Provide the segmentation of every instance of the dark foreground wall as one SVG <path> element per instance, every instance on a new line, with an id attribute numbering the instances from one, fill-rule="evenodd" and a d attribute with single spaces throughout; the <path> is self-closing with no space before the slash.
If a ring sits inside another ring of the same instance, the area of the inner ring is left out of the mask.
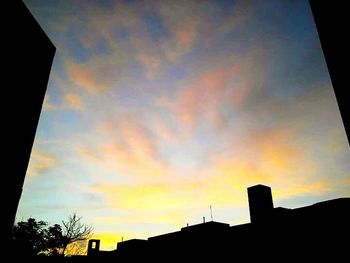
<path id="1" fill-rule="evenodd" d="M 322 48 L 330 75 L 337 101 L 343 121 L 349 142 L 350 130 L 350 112 L 348 88 L 348 78 L 349 74 L 347 72 L 349 68 L 348 64 L 349 50 L 348 30 L 349 18 L 349 9 L 347 1 L 339 1 L 309 0 L 319 36 Z"/>
<path id="2" fill-rule="evenodd" d="M 3 143 L 1 147 L 1 167 L 2 171 L 1 180 L 1 207 L 0 228 L 2 240 L 6 240 L 14 221 L 19 200 L 21 196 L 23 184 L 38 123 L 55 51 L 55 47 L 33 17 L 22 1 L 14 0 L 2 4 L 1 13 L 6 20 L 2 25 L 2 60 L 1 109 L 2 113 L 1 126 L 4 136 L 2 139 Z"/>

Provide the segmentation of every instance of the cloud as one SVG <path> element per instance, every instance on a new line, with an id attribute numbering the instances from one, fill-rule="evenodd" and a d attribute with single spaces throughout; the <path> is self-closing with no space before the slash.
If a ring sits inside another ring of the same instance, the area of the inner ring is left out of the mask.
<path id="1" fill-rule="evenodd" d="M 244 115 L 246 122 L 256 122 L 240 132 L 228 126 L 226 134 L 209 133 L 214 141 L 223 139 L 225 143 L 218 148 L 206 146 L 212 141 L 208 140 L 198 146 L 193 143 L 190 149 L 186 148 L 186 144 L 180 134 L 170 134 L 169 143 L 174 135 L 178 143 L 170 143 L 171 147 L 165 149 L 167 153 L 177 151 L 188 160 L 187 154 L 198 147 L 208 155 L 207 161 L 199 163 L 198 167 L 184 171 L 178 166 L 169 166 L 159 146 L 160 142 L 155 136 L 163 136 L 167 138 L 166 132 L 162 135 L 162 129 L 167 130 L 172 127 L 156 118 L 145 118 L 146 114 L 126 112 L 103 124 L 105 141 L 93 147 L 81 149 L 90 162 L 98 163 L 102 168 L 122 176 L 116 179 L 110 178 L 104 182 L 95 183 L 90 186 L 91 191 L 102 197 L 109 211 L 124 211 L 128 213 L 117 219 L 116 223 L 129 222 L 138 226 L 154 222 L 161 222 L 170 226 L 164 233 L 176 229 L 187 222 L 194 222 L 204 214 L 211 203 L 217 210 L 226 211 L 215 215 L 218 220 L 230 218 L 234 219 L 237 208 L 241 220 L 249 220 L 241 215 L 248 210 L 246 187 L 259 183 L 272 186 L 275 203 L 306 196 L 321 196 L 329 193 L 334 186 L 335 180 L 323 170 L 311 149 L 314 143 L 319 144 L 319 141 L 304 141 L 299 138 L 308 138 L 308 132 L 315 136 L 315 129 L 322 129 L 325 137 L 329 130 L 322 125 L 328 126 L 328 115 L 333 103 L 329 101 L 329 90 L 325 87 L 319 89 L 317 103 L 313 100 L 315 90 L 306 91 L 288 103 L 275 97 L 269 97 L 264 101 L 265 109 L 264 115 L 272 116 L 274 120 L 263 125 L 259 122 L 260 116 L 255 114 L 258 108 Z M 208 71 L 186 87 L 191 87 L 202 95 L 214 95 L 204 98 L 216 107 L 200 108 L 205 112 L 215 112 L 222 103 L 231 101 L 236 108 L 254 102 L 245 98 L 237 101 L 235 96 L 222 96 L 222 93 L 234 83 L 228 80 L 240 72 L 240 67 L 224 67 L 219 70 Z M 160 99 L 159 104 L 175 111 L 179 104 L 179 100 Z M 192 133 L 189 140 L 193 140 L 202 135 L 200 129 Z M 176 98 L 187 98 L 181 91 Z M 277 113 L 275 109 L 281 102 L 283 106 Z M 205 82 L 203 86 L 195 85 L 200 80 Z M 149 230 L 146 237 L 158 232 Z M 202 117 L 194 116 L 194 124 Z M 321 147 L 325 155 L 329 147 Z M 326 113 L 317 113 L 321 106 Z M 216 86 L 221 86 L 220 92 L 216 93 Z M 139 232 L 131 235 L 140 237 Z M 300 122 L 293 120 L 300 116 Z M 294 106 L 297 100 L 298 107 Z"/>
<path id="2" fill-rule="evenodd" d="M 138 59 L 140 63 L 144 66 L 145 70 L 145 76 L 149 79 L 154 79 L 158 72 L 161 65 L 161 64 L 160 60 L 150 55 L 145 53 L 142 53 L 138 55 Z"/>
<path id="3" fill-rule="evenodd" d="M 104 145 L 99 148 L 99 153 L 103 161 L 103 165 L 108 169 L 124 176 L 129 177 L 129 176 L 138 178 L 149 177 L 154 178 L 162 175 L 167 172 L 167 170 L 163 163 L 158 160 L 153 158 L 145 153 L 148 151 L 127 148 L 120 144 L 115 143 L 113 144 Z M 136 141 L 131 143 L 137 143 Z"/>
<path id="4" fill-rule="evenodd" d="M 317 88 L 306 90 L 290 101 L 284 101 L 276 97 L 267 97 L 259 102 L 249 101 L 249 110 L 245 110 L 244 120 L 247 128 L 240 133 L 227 133 L 226 147 L 211 152 L 210 162 L 212 167 L 211 174 L 219 181 L 217 187 L 225 189 L 224 185 L 231 186 L 240 185 L 247 186 L 259 183 L 270 185 L 276 190 L 275 198 L 280 200 L 313 195 L 320 196 L 328 193 L 340 186 L 347 167 L 336 160 L 341 155 L 343 159 L 347 153 L 343 152 L 343 148 L 345 135 L 331 86 L 326 85 Z"/>
<path id="5" fill-rule="evenodd" d="M 75 109 L 78 110 L 82 109 L 82 102 L 81 98 L 78 94 L 74 93 L 71 92 L 64 95 L 64 102 L 67 106 L 67 108 Z"/>
<path id="6" fill-rule="evenodd" d="M 96 152 L 96 150 L 94 150 L 84 145 L 80 145 L 80 146 L 76 148 L 76 150 L 80 156 L 86 159 L 90 162 L 92 161 L 97 162 L 101 161 L 101 160 Z"/>
<path id="7" fill-rule="evenodd" d="M 207 71 L 201 74 L 191 82 L 180 89 L 173 101 L 164 99 L 159 100 L 155 103 L 161 107 L 167 107 L 176 114 L 177 118 L 184 126 L 191 127 L 199 123 L 202 117 L 214 124 L 221 125 L 223 120 L 223 115 L 221 115 L 220 110 L 225 107 L 231 108 L 240 106 L 245 100 L 252 89 L 250 81 L 244 78 L 245 71 L 243 70 L 242 66 L 237 64 L 232 66 L 223 67 Z"/>
<path id="8" fill-rule="evenodd" d="M 195 33 L 196 33 L 195 28 L 193 24 L 187 24 L 187 25 L 181 28 L 177 29 L 176 34 L 175 32 L 176 45 L 176 49 L 187 50 L 191 47 L 194 41 Z"/>
<path id="9" fill-rule="evenodd" d="M 130 70 L 129 66 L 136 62 L 141 63 L 145 69 L 145 76 L 150 79 L 156 77 L 160 68 L 161 60 L 157 55 L 159 51 L 152 40 L 147 36 L 146 31 L 142 23 L 142 18 L 144 14 L 149 8 L 150 3 L 144 3 L 128 4 L 119 2 L 107 9 L 102 7 L 98 4 L 90 3 L 84 5 L 82 14 L 77 18 L 71 19 L 75 22 L 67 28 L 74 28 L 64 33 L 65 44 L 75 41 L 79 41 L 89 56 L 89 58 L 86 64 L 68 64 L 68 71 L 73 73 L 72 78 L 76 85 L 80 86 L 91 92 L 102 91 L 106 90 L 112 86 L 114 87 L 122 81 L 134 78 L 133 74 Z M 69 33 L 74 29 L 74 37 Z M 65 57 L 71 57 L 67 53 Z M 65 50 L 69 50 L 68 46 Z"/>
<path id="10" fill-rule="evenodd" d="M 59 159 L 55 156 L 51 154 L 45 152 L 36 148 L 34 148 L 31 154 L 30 160 L 27 171 L 27 175 L 30 176 L 36 176 L 43 175 L 57 167 L 59 163 Z"/>
<path id="11" fill-rule="evenodd" d="M 169 127 L 166 123 L 159 120 L 154 120 L 152 123 L 152 127 L 155 133 L 157 134 L 158 138 L 160 138 L 164 141 L 169 144 L 172 144 L 178 142 L 181 136 L 177 133 L 176 134 L 176 130 Z"/>
<path id="12" fill-rule="evenodd" d="M 66 64 L 66 68 L 70 78 L 74 83 L 75 84 L 80 87 L 91 93 L 95 93 L 97 92 L 106 90 L 107 87 L 103 84 L 103 82 L 98 80 L 96 75 L 88 66 L 88 65 L 81 64 L 77 64 L 73 62 L 67 62 Z"/>
<path id="13" fill-rule="evenodd" d="M 301 94 L 294 100 L 287 103 L 275 97 L 268 97 L 264 101 L 265 109 L 264 116 L 271 116 L 274 120 L 263 126 L 259 121 L 261 117 L 255 115 L 255 109 L 243 116 L 247 122 L 247 129 L 238 130 L 229 126 L 225 127 L 226 133 L 220 135 L 210 132 L 212 140 L 225 140 L 218 148 L 206 145 L 212 143 L 210 139 L 198 145 L 191 144 L 192 149 L 187 149 L 185 141 L 176 131 L 182 125 L 195 125 L 202 118 L 210 119 L 210 114 L 215 114 L 224 106 L 237 110 L 247 106 L 246 103 L 253 103 L 251 89 L 254 82 L 245 82 L 241 80 L 247 69 L 239 65 L 223 67 L 201 74 L 177 93 L 174 100 L 161 98 L 158 104 L 172 110 L 181 122 L 174 131 L 168 123 L 141 113 L 129 112 L 117 116 L 103 125 L 107 140 L 90 149 L 81 149 L 83 153 L 103 168 L 123 176 L 123 181 L 94 185 L 92 189 L 103 196 L 111 209 L 117 209 L 134 211 L 140 218 L 148 210 L 158 210 L 165 214 L 172 209 L 178 211 L 177 219 L 167 218 L 173 224 L 187 213 L 192 213 L 188 210 L 184 211 L 179 208 L 184 206 L 193 208 L 193 211 L 200 211 L 200 207 L 212 203 L 221 207 L 242 206 L 246 204 L 246 187 L 258 183 L 270 185 L 275 189 L 283 189 L 275 193 L 278 200 L 307 195 L 317 195 L 325 193 L 331 188 L 331 181 L 317 165 L 317 161 L 310 150 L 311 146 L 300 140 L 300 132 L 304 132 L 311 119 L 315 119 L 315 113 L 319 107 L 325 107 L 325 111 L 329 110 L 328 93 L 321 92 L 318 102 L 325 101 L 319 105 L 314 103 L 311 91 Z M 172 158 L 160 151 L 160 143 L 166 153 L 178 151 L 187 158 L 187 154 L 194 150 L 205 151 L 207 161 L 199 163 L 198 167 L 184 171 L 180 166 L 170 166 L 167 158 Z M 192 133 L 189 141 L 203 135 L 199 129 Z M 278 112 L 274 110 L 281 102 L 284 106 Z M 292 121 L 298 116 L 302 116 L 301 122 Z M 182 114 L 187 114 L 193 119 L 184 119 Z M 162 144 L 155 135 L 165 139 Z M 182 142 L 178 144 L 171 143 L 173 140 Z M 299 107 L 294 108 L 297 100 Z M 211 126 L 216 122 L 209 122 Z M 186 110 L 181 112 L 181 108 Z"/>
<path id="14" fill-rule="evenodd" d="M 224 133 L 228 128 L 227 126 L 230 119 L 243 109 L 245 109 L 252 99 L 268 95 L 264 93 L 269 88 L 265 85 L 268 74 L 266 64 L 268 60 L 268 52 L 258 47 L 240 54 L 234 52 L 222 57 L 208 58 L 193 71 L 188 78 L 177 83 L 174 93 L 169 96 L 159 96 L 154 101 L 154 106 L 166 109 L 177 118 L 178 123 L 188 130 L 205 125 L 209 126 L 217 132 Z"/>
<path id="15" fill-rule="evenodd" d="M 104 135 L 105 139 L 93 148 L 82 145 L 78 149 L 79 154 L 84 158 L 94 161 L 106 169 L 127 177 L 145 178 L 160 176 L 169 172 L 167 164 L 160 154 L 157 142 L 153 134 L 136 116 L 126 113 L 120 115 L 101 124 L 99 129 Z"/>
<path id="16" fill-rule="evenodd" d="M 247 186 L 259 183 L 274 185 L 286 190 L 283 194 L 278 193 L 277 198 L 285 198 L 304 193 L 309 190 L 309 194 L 327 190 L 328 182 L 321 178 L 317 179 L 314 161 L 298 144 L 289 144 L 296 135 L 281 127 L 274 127 L 269 130 L 264 130 L 260 136 L 248 136 L 245 141 L 226 141 L 226 148 L 217 152 L 210 150 L 208 154 L 210 155 L 209 161 L 202 164 L 200 168 L 194 170 L 189 174 L 184 173 L 179 167 L 153 166 L 157 161 L 145 158 L 146 151 L 141 155 L 142 159 L 138 161 L 128 149 L 120 145 L 109 145 L 103 150 L 104 154 L 103 160 L 113 157 L 113 166 L 115 170 L 127 174 L 136 174 L 141 175 L 137 181 L 127 179 L 126 182 L 94 185 L 93 191 L 104 195 L 109 205 L 114 208 L 143 210 L 176 209 L 183 206 L 193 206 L 198 207 L 207 203 L 214 203 L 219 206 L 230 206 L 235 205 L 240 206 L 246 202 L 244 193 Z M 146 156 L 153 156 L 149 152 Z"/>
<path id="17" fill-rule="evenodd" d="M 45 111 L 47 111 L 56 109 L 56 108 L 52 103 L 49 95 L 47 94 L 46 93 L 44 98 L 42 110 Z"/>
<path id="18" fill-rule="evenodd" d="M 172 63 L 176 63 L 179 59 L 190 51 L 192 47 L 195 40 L 196 34 L 196 28 L 194 23 L 192 22 L 184 22 L 184 23 L 177 28 L 176 28 L 174 33 L 173 34 L 173 39 L 169 40 L 169 42 L 164 43 L 163 48 L 164 53 L 166 58 Z"/>
<path id="19" fill-rule="evenodd" d="M 263 129 L 257 133 L 255 133 L 250 137 L 255 137 L 253 141 L 255 148 L 252 144 L 248 145 L 257 149 L 258 153 L 257 157 L 261 159 L 263 164 L 267 169 L 270 167 L 279 171 L 284 171 L 293 170 L 295 173 L 301 169 L 299 168 L 301 160 L 308 162 L 308 160 L 303 151 L 302 147 L 296 143 L 290 143 L 292 138 L 297 136 L 291 132 L 287 130 L 288 126 L 275 126 L 271 129 Z M 308 172 L 308 170 L 304 168 L 303 172 Z"/>
<path id="20" fill-rule="evenodd" d="M 240 28 L 251 18 L 253 17 L 254 13 L 257 8 L 258 3 L 247 0 L 240 0 L 235 3 L 231 8 L 231 12 L 230 13 L 231 15 L 224 19 L 221 25 L 219 26 L 218 31 L 221 33 L 228 33 Z"/>
<path id="21" fill-rule="evenodd" d="M 73 110 L 82 110 L 83 108 L 83 104 L 82 99 L 80 95 L 74 92 L 68 92 L 68 91 L 64 94 L 63 95 L 63 99 L 62 103 L 58 104 L 59 105 L 51 103 L 50 95 L 46 94 L 44 100 L 43 107 L 43 111 L 66 110 L 68 109 Z"/>
<path id="22" fill-rule="evenodd" d="M 281 127 L 281 131 L 275 127 L 273 129 L 263 131 L 260 136 L 248 136 L 247 141 L 239 141 L 232 144 L 230 148 L 221 154 L 213 155 L 211 159 L 211 163 L 208 180 L 211 180 L 214 188 L 220 189 L 223 200 L 230 200 L 229 195 L 234 193 L 238 189 L 244 189 L 249 186 L 257 184 L 263 184 L 268 185 L 277 190 L 274 194 L 275 199 L 277 200 L 306 195 L 319 195 L 329 191 L 331 184 L 329 178 L 322 176 L 322 171 L 319 171 L 315 161 L 308 151 L 304 150 L 302 146 L 293 140 L 298 136 Z M 245 201 L 237 195 L 238 203 Z"/>

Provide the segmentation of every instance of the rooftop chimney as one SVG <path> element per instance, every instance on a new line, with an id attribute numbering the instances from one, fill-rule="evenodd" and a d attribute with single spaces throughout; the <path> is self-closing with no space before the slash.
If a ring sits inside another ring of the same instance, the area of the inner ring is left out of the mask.
<path id="1" fill-rule="evenodd" d="M 100 240 L 94 239 L 90 239 L 92 240 L 89 240 L 88 244 L 88 248 L 87 255 L 90 256 L 94 256 L 98 255 L 98 254 L 100 250 Z"/>
<path id="2" fill-rule="evenodd" d="M 273 201 L 270 187 L 258 184 L 247 189 L 248 193 L 248 197 L 250 214 L 250 218 L 252 223 L 259 223 L 264 222 L 270 218 L 273 210 Z"/>

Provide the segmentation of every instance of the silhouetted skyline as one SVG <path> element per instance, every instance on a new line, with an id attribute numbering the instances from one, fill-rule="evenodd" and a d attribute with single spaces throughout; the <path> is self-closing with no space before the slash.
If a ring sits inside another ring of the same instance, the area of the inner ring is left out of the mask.
<path id="1" fill-rule="evenodd" d="M 259 183 L 270 185 L 274 188 L 275 205 L 295 208 L 350 193 L 350 160 L 348 144 L 308 1 L 241 1 L 209 2 L 185 1 L 180 4 L 175 1 L 109 2 L 33 1 L 25 2 L 57 49 L 17 217 L 19 221 L 30 216 L 52 222 L 75 211 L 95 227 L 96 238 L 108 240 L 101 245 L 109 247 L 122 238 L 138 237 L 144 238 L 201 222 L 203 217 L 210 220 L 210 205 L 215 220 L 236 224 L 250 221 L 244 194 L 247 186 Z"/>
<path id="2" fill-rule="evenodd" d="M 270 187 L 258 184 L 247 189 L 249 203 L 251 222 L 246 224 L 233 226 L 223 223 L 212 221 L 185 227 L 178 231 L 144 239 L 134 239 L 118 242 L 116 249 L 111 251 L 100 251 L 100 240 L 93 239 L 89 241 L 88 250 L 88 258 L 98 260 L 119 260 L 127 262 L 131 260 L 157 261 L 180 260 L 186 259 L 191 260 L 227 260 L 231 254 L 236 261 L 258 259 L 259 261 L 268 260 L 273 262 L 280 261 L 280 256 L 288 256 L 289 260 L 303 259 L 324 260 L 331 258 L 336 261 L 345 257 L 347 252 L 346 248 L 347 244 L 346 239 L 350 233 L 350 197 L 324 201 L 309 206 L 292 209 L 280 207 L 274 208 Z"/>

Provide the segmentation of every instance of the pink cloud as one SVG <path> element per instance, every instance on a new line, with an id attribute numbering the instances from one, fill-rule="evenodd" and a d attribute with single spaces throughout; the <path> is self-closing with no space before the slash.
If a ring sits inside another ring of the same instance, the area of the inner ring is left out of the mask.
<path id="1" fill-rule="evenodd" d="M 144 66 L 145 70 L 145 74 L 148 79 L 153 79 L 156 75 L 159 70 L 161 63 L 159 59 L 155 58 L 155 57 L 145 53 L 140 53 L 137 57 L 137 58 L 142 65 Z"/>
<path id="2" fill-rule="evenodd" d="M 151 133 L 140 123 L 136 121 L 131 119 L 130 116 L 126 115 L 121 118 L 120 122 L 121 134 L 123 139 L 127 144 L 130 149 L 137 155 L 144 156 L 148 156 L 156 158 L 158 154 L 156 144 L 154 139 Z"/>
<path id="3" fill-rule="evenodd" d="M 153 153 L 153 149 L 149 148 L 146 149 L 130 147 L 130 144 L 126 143 L 126 144 L 115 142 L 109 142 L 98 147 L 98 153 L 101 158 L 102 162 L 101 163 L 103 167 L 122 175 L 126 177 L 135 177 L 140 179 L 155 178 L 162 176 L 168 173 L 168 169 L 165 163 L 160 159 Z M 135 139 L 131 139 L 131 144 L 137 144 L 142 145 L 142 142 L 136 142 Z"/>
<path id="4" fill-rule="evenodd" d="M 170 62 L 175 63 L 184 55 L 188 53 L 191 49 L 195 41 L 197 34 L 197 27 L 195 21 L 188 19 L 187 19 L 173 29 L 173 34 L 172 38 L 168 41 L 164 41 L 162 48 L 166 57 Z"/>
<path id="5" fill-rule="evenodd" d="M 220 113 L 220 106 L 238 106 L 244 102 L 250 91 L 250 82 L 242 78 L 243 70 L 241 66 L 236 65 L 234 66 L 226 67 L 208 71 L 201 75 L 191 83 L 183 88 L 177 95 L 174 107 L 176 114 L 181 123 L 187 126 L 193 126 L 201 117 L 205 117 L 214 124 L 220 125 L 224 122 L 223 117 Z"/>
<path id="6" fill-rule="evenodd" d="M 112 138 L 96 145 L 94 152 L 85 147 L 81 147 L 79 150 L 80 155 L 89 160 L 94 161 L 103 167 L 123 175 L 132 177 L 155 176 L 167 173 L 168 169 L 167 164 L 160 154 L 154 135 L 145 125 L 132 114 L 125 113 L 119 115 L 116 119 L 107 121 L 101 125 L 100 131 L 104 133 L 105 138 Z"/>
<path id="7" fill-rule="evenodd" d="M 193 24 L 187 24 L 187 25 L 176 30 L 175 36 L 176 40 L 176 47 L 179 49 L 188 50 L 192 45 L 193 44 L 196 33 L 196 32 L 195 28 Z"/>
<path id="8" fill-rule="evenodd" d="M 153 129 L 157 135 L 158 136 L 166 142 L 172 144 L 178 141 L 179 138 L 175 131 L 173 130 L 168 126 L 164 123 L 158 120 L 154 121 L 153 120 L 152 125 Z"/>

